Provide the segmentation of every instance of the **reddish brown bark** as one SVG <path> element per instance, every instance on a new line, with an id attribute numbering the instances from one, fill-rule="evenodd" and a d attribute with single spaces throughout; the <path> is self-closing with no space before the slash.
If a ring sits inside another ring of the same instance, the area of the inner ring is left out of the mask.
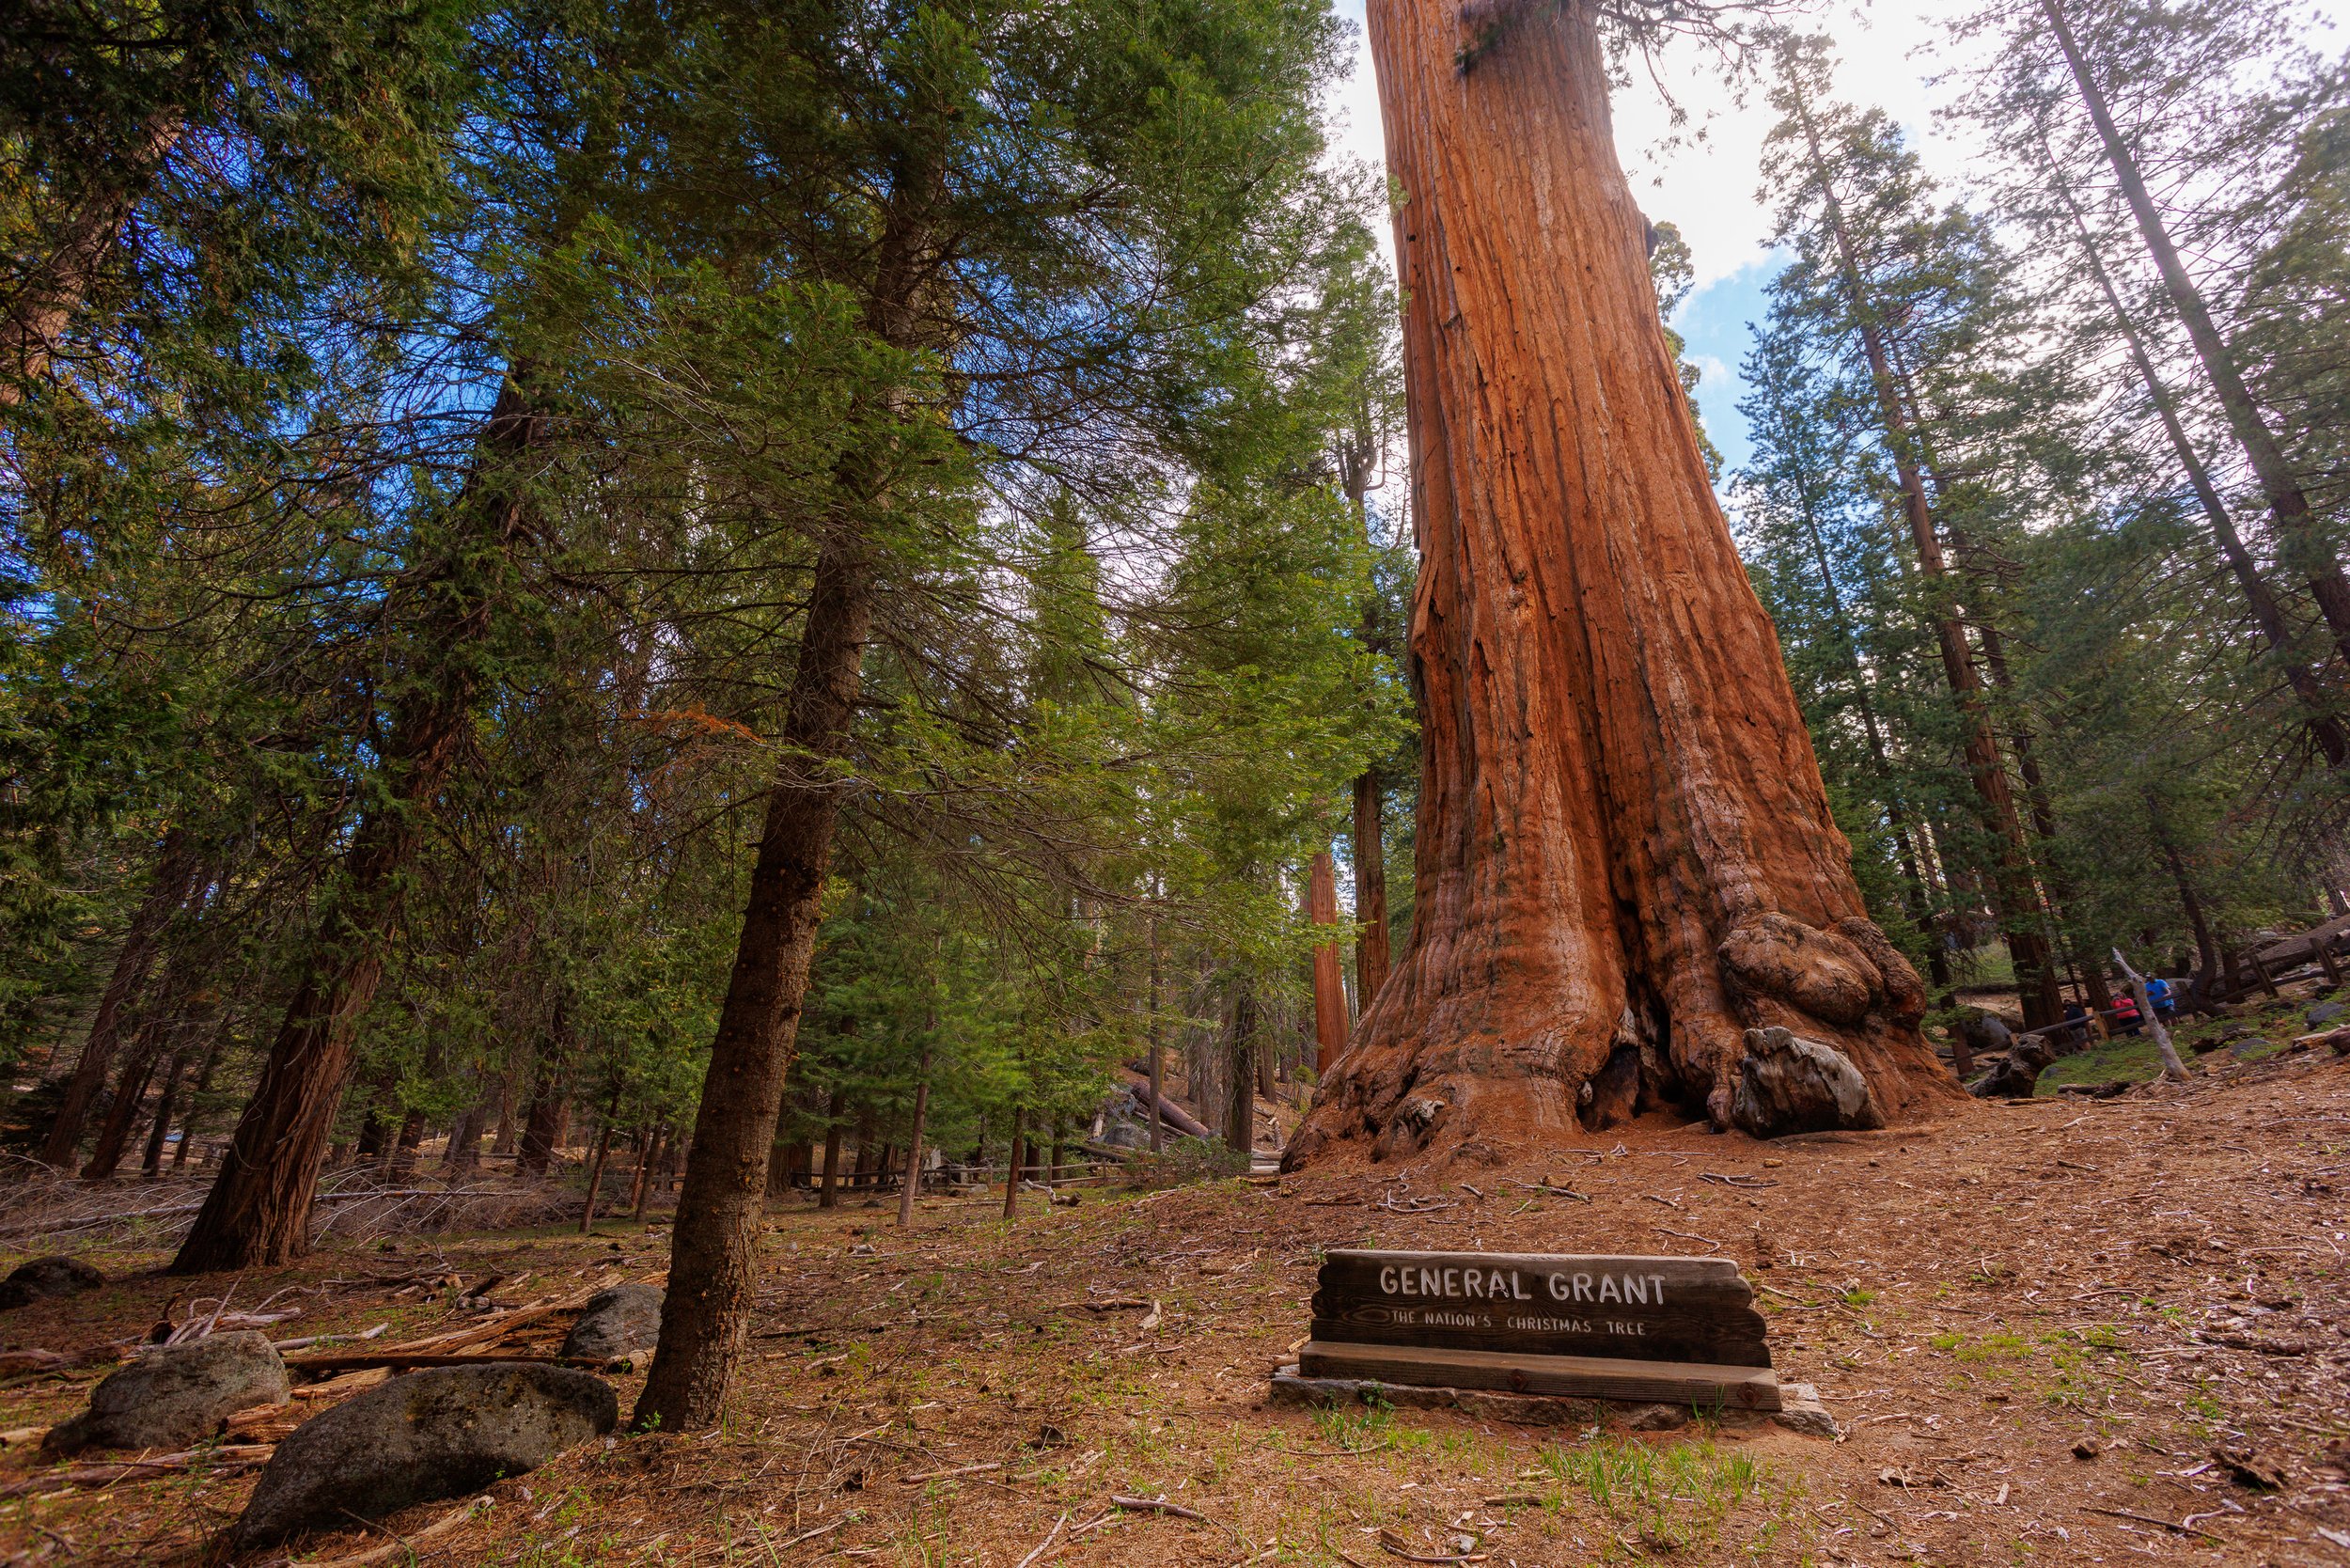
<path id="1" fill-rule="evenodd" d="M 1408 953 L 1364 1018 L 1287 1154 L 1292 1166 L 1360 1139 L 1379 1157 L 1436 1151 L 1498 1160 L 1574 1136 L 1580 1091 L 1613 1063 L 1660 1097 L 1703 1104 L 1718 1126 L 1731 1121 L 1749 1027 L 1781 1025 L 1844 1053 L 1867 1080 L 1872 1110 L 1889 1117 L 1952 1091 L 1916 1029 L 1923 986 L 1864 913 L 1770 624 L 1747 583 L 1713 493 L 1645 267 L 1644 230 L 1612 149 L 1602 48 L 1585 9 L 1530 11 L 1469 71 L 1457 68 L 1465 24 L 1449 0 L 1375 0 L 1369 14 L 1392 172 L 1404 193 L 1395 222 L 1406 295 L 1405 356 L 1421 568 L 1410 635 L 1425 695 L 1414 930 Z"/>
<path id="2" fill-rule="evenodd" d="M 483 671 L 475 654 L 489 630 L 507 553 L 526 532 L 526 501 L 513 465 L 546 438 L 544 422 L 509 377 L 484 427 L 482 463 L 458 501 L 459 525 L 451 554 L 415 587 L 434 601 L 415 653 L 410 692 L 397 706 L 384 759 L 382 797 L 363 813 L 310 944 L 305 966 L 219 1173 L 169 1271 L 182 1274 L 283 1264 L 309 1249 L 309 1216 L 319 1168 L 352 1063 L 352 1036 L 375 992 L 401 900 L 403 874 L 422 842 L 430 815 L 468 733 Z"/>
<path id="3" fill-rule="evenodd" d="M 1349 1027 L 1337 942 L 1317 945 L 1312 951 L 1312 974 L 1318 1073 L 1326 1073 L 1345 1046 Z M 1325 850 L 1311 856 L 1305 910 L 1310 922 L 1318 926 L 1336 926 L 1339 917 L 1332 856 Z"/>

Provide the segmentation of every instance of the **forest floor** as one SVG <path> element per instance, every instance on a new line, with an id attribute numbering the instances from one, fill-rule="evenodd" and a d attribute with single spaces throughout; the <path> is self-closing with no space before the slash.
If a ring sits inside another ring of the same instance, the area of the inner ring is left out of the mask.
<path id="1" fill-rule="evenodd" d="M 395 1517 L 385 1531 L 313 1541 L 298 1560 L 530 1564 L 1363 1564 L 1463 1560 L 1505 1568 L 1627 1562 L 2097 1563 L 2133 1559 L 2332 1567 L 2350 1558 L 2350 1063 L 2325 1050 L 2199 1057 L 2190 1086 L 2148 1085 L 2118 1098 L 1965 1104 L 1928 1125 L 1774 1146 L 1644 1121 L 1528 1170 L 1347 1171 L 1026 1202 L 1008 1225 L 995 1197 L 926 1200 L 910 1232 L 884 1207 L 778 1211 L 769 1228 L 754 1347 L 717 1430 L 616 1437 L 494 1487 L 487 1504 L 410 1549 L 403 1539 L 451 1515 L 445 1502 Z M 1308 1412 L 1268 1403 L 1267 1376 L 1303 1335 L 1319 1248 L 1353 1246 L 1735 1256 L 1758 1286 L 1782 1380 L 1814 1383 L 1845 1434 L 1834 1441 L 1734 1421 L 1631 1434 L 1614 1417 L 1529 1430 L 1430 1410 Z M 314 1286 L 300 1333 L 392 1324 L 396 1338 L 449 1322 L 446 1276 L 508 1275 L 499 1300 L 654 1273 L 666 1262 L 660 1234 L 615 1223 L 594 1237 L 515 1232 L 323 1252 L 302 1268 L 239 1281 L 239 1301 Z M 231 1464 L 96 1488 L 37 1491 L 46 1471 L 12 1430 L 0 1467 L 0 1556 L 10 1561 L 196 1563 L 242 1505 L 253 1474 Z M 148 1255 L 101 1258 L 118 1282 L 90 1295 L 21 1309 L 0 1325 L 9 1345 L 65 1345 L 139 1330 L 187 1289 Z M 0 1427 L 33 1428 L 74 1412 L 98 1372 L 0 1388 Z M 1118 1509 L 1111 1498 L 1164 1497 L 1204 1518 Z M 1501 1186 L 1548 1177 L 1588 1202 Z M 1439 1211 L 1394 1213 L 1392 1194 L 1452 1202 Z M 2274 1466 L 2278 1486 L 2248 1484 L 2241 1466 Z"/>

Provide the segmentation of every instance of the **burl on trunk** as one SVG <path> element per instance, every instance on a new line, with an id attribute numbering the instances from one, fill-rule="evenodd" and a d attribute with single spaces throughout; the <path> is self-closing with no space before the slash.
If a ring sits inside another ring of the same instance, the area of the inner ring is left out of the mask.
<path id="1" fill-rule="evenodd" d="M 1477 43 L 1456 0 L 1372 0 L 1370 15 L 1397 207 L 1416 511 L 1422 559 L 1410 635 L 1425 703 L 1411 949 L 1325 1080 L 1286 1158 L 1292 1168 L 1355 1141 L 1385 1158 L 1434 1151 L 1493 1160 L 1629 1117 L 1643 1103 L 1701 1105 L 1716 1125 L 1765 1134 L 1875 1124 L 1956 1090 L 1918 1033 L 1924 991 L 1914 970 L 1865 915 L 1768 619 L 1748 585 L 1710 484 L 1664 337 L 1645 261 L 1645 228 L 1613 151 L 1601 42 L 1585 7 L 1530 6 Z"/>

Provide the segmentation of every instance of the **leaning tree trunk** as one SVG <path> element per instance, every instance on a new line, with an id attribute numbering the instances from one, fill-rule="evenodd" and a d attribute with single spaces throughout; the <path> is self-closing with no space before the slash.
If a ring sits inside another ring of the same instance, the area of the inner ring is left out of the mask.
<path id="1" fill-rule="evenodd" d="M 363 813 L 307 950 L 301 975 L 215 1182 L 169 1270 L 180 1274 L 281 1265 L 309 1251 L 309 1215 L 319 1170 L 350 1069 L 357 1024 L 372 1001 L 400 908 L 407 869 L 422 844 L 428 818 L 471 729 L 474 705 L 485 677 L 481 650 L 511 562 L 509 553 L 528 528 L 521 459 L 546 441 L 546 424 L 509 374 L 484 427 L 483 463 L 458 500 L 457 533 L 448 555 L 414 586 L 431 604 L 384 751 L 381 794 Z"/>
<path id="2" fill-rule="evenodd" d="M 2217 542 L 2239 586 L 2268 651 L 2304 710 L 2307 731 L 2330 769 L 2350 765 L 2350 732 L 2332 710 L 2316 673 L 2297 656 L 2288 620 L 2274 590 L 2242 538 L 2208 468 L 2186 429 L 2170 388 L 2161 376 L 2044 133 L 2041 144 L 2052 189 L 2071 220 L 2088 269 L 2099 289 L 2174 455 L 2210 525 Z"/>
<path id="3" fill-rule="evenodd" d="M 2219 333 L 2201 290 L 2188 273 L 2134 155 L 2059 0 L 2041 0 L 2042 10 L 2171 303 L 2231 429 L 2268 503 L 2284 557 L 2301 570 L 2339 651 L 2350 659 L 2350 578 L 2320 528 L 2306 492 L 2247 385 L 2233 351 Z"/>
<path id="4" fill-rule="evenodd" d="M 694 1430 L 715 1421 L 746 1337 L 755 1285 L 755 1237 L 763 1214 L 767 1162 L 812 959 L 843 781 L 834 764 L 847 749 L 874 604 L 870 566 L 852 541 L 836 540 L 820 555 L 779 750 L 787 760 L 770 795 L 739 944 L 699 1103 L 673 1233 L 671 1271 L 657 1356 L 633 1419 L 639 1427 L 657 1419 L 668 1431 Z"/>
<path id="5" fill-rule="evenodd" d="M 1645 270 L 1643 228 L 1612 149 L 1603 52 L 1588 9 L 1528 11 L 1471 70 L 1455 65 L 1467 38 L 1449 0 L 1378 0 L 1369 15 L 1393 173 L 1405 194 L 1395 214 L 1406 295 L 1405 354 L 1421 565 L 1410 636 L 1426 692 L 1414 925 L 1409 951 L 1361 1023 L 1287 1154 L 1292 1167 L 1358 1140 L 1378 1158 L 1440 1151 L 1497 1161 L 1573 1136 L 1591 1087 L 1635 1080 L 1645 1098 L 1703 1103 L 1716 1125 L 1779 1133 L 1797 1121 L 1869 1124 L 1954 1090 L 1918 1032 L 1923 986 L 1865 914 L 1768 619 L 1748 585 L 1709 481 Z M 1790 1116 L 1791 1062 L 1845 1089 Z"/>
<path id="6" fill-rule="evenodd" d="M 170 828 L 163 841 L 151 887 L 129 924 L 124 943 L 94 1014 L 84 1049 L 44 1141 L 39 1158 L 47 1165 L 62 1169 L 70 1164 L 92 1105 L 108 1074 L 118 1044 L 124 1008 L 145 982 L 164 926 L 188 898 L 198 870 L 195 848 L 181 829 Z"/>

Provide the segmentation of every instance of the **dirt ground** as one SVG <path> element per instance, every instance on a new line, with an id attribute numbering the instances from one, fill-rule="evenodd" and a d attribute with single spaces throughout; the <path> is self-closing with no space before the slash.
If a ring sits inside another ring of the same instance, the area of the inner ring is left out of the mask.
<path id="1" fill-rule="evenodd" d="M 926 1200 L 911 1233 L 885 1208 L 778 1212 L 771 1227 L 756 1335 L 724 1425 L 709 1433 L 619 1436 L 499 1484 L 457 1523 L 411 1546 L 452 1504 L 419 1506 L 383 1529 L 309 1542 L 299 1561 L 992 1565 L 1486 1562 L 1499 1568 L 1627 1562 L 2096 1563 L 2132 1559 L 2289 1565 L 2350 1564 L 2350 1062 L 2323 1050 L 2199 1057 L 2192 1086 L 1963 1106 L 1932 1125 L 1773 1145 L 1646 1122 L 1529 1169 L 1322 1173 L 1129 1194 L 1089 1188 L 1073 1208 L 1031 1199 L 1009 1226 L 995 1199 Z M 1266 1376 L 1303 1335 L 1319 1248 L 1354 1246 L 1735 1256 L 1758 1287 L 1781 1379 L 1814 1383 L 1845 1434 L 1834 1441 L 1736 1422 L 1631 1434 L 1619 1409 L 1564 1427 L 1528 1430 L 1420 1409 L 1314 1412 L 1268 1403 Z M 322 1253 L 303 1269 L 237 1281 L 240 1305 L 304 1286 L 301 1334 L 389 1324 L 399 1339 L 457 1323 L 445 1278 L 505 1274 L 501 1302 L 661 1269 L 661 1235 L 613 1224 L 595 1237 L 509 1234 Z M 195 1563 L 238 1511 L 254 1475 L 232 1455 L 213 1468 L 58 1491 L 15 1430 L 0 1465 L 0 1548 L 11 1562 Z M 0 1317 L 7 1345 L 60 1348 L 129 1332 L 192 1303 L 153 1254 L 98 1256 L 117 1284 Z M 0 1427 L 35 1428 L 78 1410 L 101 1368 L 0 1388 Z M 1204 1518 L 1115 1507 L 1115 1497 L 1166 1499 Z M 1510 1185 L 1546 1178 L 1588 1201 Z"/>

